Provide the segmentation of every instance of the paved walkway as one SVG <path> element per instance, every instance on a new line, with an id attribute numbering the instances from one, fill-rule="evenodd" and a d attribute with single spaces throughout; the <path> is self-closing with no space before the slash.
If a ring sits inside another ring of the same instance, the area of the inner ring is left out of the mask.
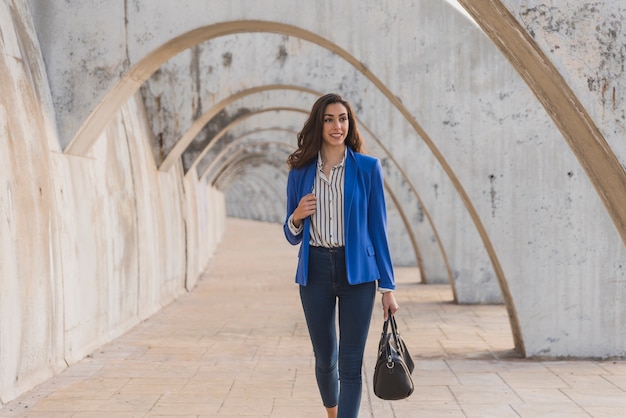
<path id="1" fill-rule="evenodd" d="M 0 409 L 0 417 L 251 417 L 292 418 L 325 417 L 315 385 L 312 353 L 293 277 L 297 251 L 283 240 L 281 226 L 241 220 L 229 220 L 226 235 L 206 275 L 191 294 L 187 294 L 132 330 L 50 380 Z M 570 361 L 539 362 L 519 359 L 510 351 L 513 345 L 505 309 L 501 306 L 459 306 L 450 302 L 452 297 L 448 286 L 416 284 L 417 269 L 398 269 L 399 326 L 416 361 L 415 392 L 408 400 L 392 402 L 381 401 L 372 394 L 371 383 L 377 341 L 382 323 L 382 311 L 376 309 L 366 353 L 361 418 L 470 417 L 516 418 L 521 417 L 626 417 L 626 362 Z"/>

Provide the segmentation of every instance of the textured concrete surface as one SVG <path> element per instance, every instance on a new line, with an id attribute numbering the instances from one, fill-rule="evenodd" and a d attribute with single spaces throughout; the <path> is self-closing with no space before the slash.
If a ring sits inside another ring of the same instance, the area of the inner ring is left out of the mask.
<path id="1" fill-rule="evenodd" d="M 82 361 L 0 409 L 0 417 L 60 418 L 65 417 L 239 417 L 303 418 L 324 416 L 315 384 L 312 351 L 293 278 L 297 248 L 285 243 L 280 225 L 229 219 L 224 241 L 220 244 L 210 267 L 196 288 L 116 340 L 99 348 Z M 504 306 L 461 306 L 451 303 L 450 287 L 442 285 L 419 285 L 414 282 L 415 268 L 398 269 L 399 327 L 416 361 L 414 394 L 406 401 L 381 401 L 372 394 L 371 383 L 376 346 L 382 322 L 382 311 L 375 308 L 366 353 L 361 418 L 415 418 L 419 417 L 498 418 L 578 417 L 613 418 L 622 416 L 626 405 L 626 361 L 536 361 L 520 359 L 511 353 L 512 341 Z"/>
<path id="2" fill-rule="evenodd" d="M 375 2 L 299 2 L 299 13 L 282 13 L 294 7 L 290 0 L 274 0 L 268 8 L 249 1 L 171 3 L 147 1 L 113 5 L 94 14 L 90 3 L 31 2 L 58 112 L 60 140 L 67 152 L 80 154 L 132 92 L 141 89 L 154 137 L 154 154 L 163 158 L 178 150 L 187 168 L 220 129 L 225 128 L 223 142 L 243 144 L 241 133 L 255 132 L 251 140 L 264 144 L 284 140 L 274 129 L 296 125 L 291 110 L 276 112 L 275 118 L 236 118 L 275 104 L 261 95 L 223 108 L 220 103 L 249 89 L 281 85 L 277 100 L 306 111 L 314 97 L 294 102 L 290 93 L 295 89 L 316 93 L 337 90 L 352 100 L 367 131 L 373 152 L 384 160 L 389 191 L 391 240 L 398 266 L 418 263 L 427 283 L 452 283 L 455 298 L 462 303 L 506 303 L 517 345 L 529 355 L 624 355 L 622 319 L 624 242 L 623 205 L 626 175 L 617 160 L 621 158 L 624 129 L 620 104 L 621 33 L 616 29 L 623 9 L 611 0 L 571 8 L 569 3 L 545 6 L 509 1 L 488 3 L 509 9 L 518 21 L 524 42 L 544 52 L 539 62 L 550 62 L 563 82 L 548 92 L 530 89 L 543 78 L 524 79 L 523 55 L 509 61 L 479 27 L 447 2 L 419 1 L 407 5 L 403 1 Z M 280 217 L 278 191 L 284 181 L 283 149 L 274 148 L 272 152 L 249 155 L 243 150 L 224 162 L 231 169 L 225 183 L 230 214 L 272 221 Z M 546 97 L 565 88 L 590 111 L 588 120 L 559 106 L 546 106 Z M 598 136 L 581 135 L 587 148 L 583 153 L 557 129 L 574 125 L 573 120 L 591 128 Z M 183 151 L 175 148 L 203 115 L 215 115 Z M 557 304 L 564 282 L 567 295 L 589 295 L 578 289 L 602 289 L 597 302 L 569 296 Z M 592 337 L 599 328 L 609 341 L 585 346 L 580 341 L 598 341 Z M 594 154 L 598 150 L 615 164 L 603 164 Z M 275 184 L 271 191 L 258 192 L 258 183 Z M 601 310 L 606 302 L 614 304 L 616 313 Z M 465 6 L 489 4 L 472 0 L 463 0 Z M 106 36 L 111 27 L 127 35 Z M 548 318 L 536 329 L 537 315 Z M 612 176 L 588 171 L 592 166 Z M 596 72 L 609 81 L 598 84 Z M 575 62 L 561 59 L 562 55 L 576 57 Z"/>
<path id="3" fill-rule="evenodd" d="M 86 156 L 69 156 L 61 152 L 54 122 L 55 115 L 42 56 L 26 2 L 2 0 L 0 7 L 0 403 L 7 402 L 82 358 L 91 351 L 123 333 L 193 287 L 198 276 L 204 270 L 221 235 L 225 213 L 223 193 L 193 177 L 184 178 L 180 160 L 168 172 L 158 171 L 153 158 L 142 100 L 134 97 L 126 101 Z"/>
<path id="4" fill-rule="evenodd" d="M 625 355 L 626 250 L 622 238 L 626 225 L 614 222 L 615 210 L 625 213 L 625 187 L 597 187 L 609 178 L 590 174 L 589 167 L 599 167 L 624 179 L 622 166 L 603 165 L 592 150 L 624 162 L 623 49 L 623 6 L 617 1 L 543 3 L 538 2 L 462 0 L 466 5 L 507 7 L 514 20 L 504 21 L 500 12 L 482 16 L 514 29 L 538 55 L 528 55 L 529 63 L 547 63 L 561 82 L 543 93 L 534 86 L 552 80 L 526 74 L 506 59 L 490 37 L 445 1 L 387 1 L 298 1 L 298 13 L 292 13 L 294 0 L 273 0 L 268 8 L 252 0 L 160 2 L 141 0 L 131 2 L 0 0 L 0 249 L 0 402 L 6 402 L 67 367 L 193 288 L 220 237 L 224 212 L 255 219 L 281 220 L 285 173 L 284 158 L 294 144 L 294 134 L 317 94 L 335 89 L 353 101 L 371 152 L 382 159 L 387 183 L 392 250 L 398 265 L 416 265 L 427 283 L 447 283 L 458 303 L 505 303 L 515 346 L 529 356 L 601 358 Z M 558 130 L 585 111 L 598 136 L 585 136 L 583 153 L 571 146 L 578 143 Z M 581 105 L 570 112 L 544 103 L 564 86 Z M 67 147 L 76 130 L 82 139 L 83 149 Z"/>

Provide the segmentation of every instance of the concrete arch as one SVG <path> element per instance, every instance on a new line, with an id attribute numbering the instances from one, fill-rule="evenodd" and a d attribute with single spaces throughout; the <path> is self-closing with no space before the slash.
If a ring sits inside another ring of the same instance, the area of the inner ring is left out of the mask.
<path id="1" fill-rule="evenodd" d="M 226 135 L 231 128 L 236 125 L 249 118 L 259 114 L 266 113 L 286 111 L 292 112 L 307 113 L 301 109 L 299 109 L 288 107 L 269 107 L 247 113 L 242 115 L 238 117 L 232 121 L 219 132 L 202 151 L 196 158 L 192 164 L 188 172 L 192 172 L 191 168 L 196 168 L 196 167 L 200 161 L 212 147 L 222 136 Z"/>
<path id="2" fill-rule="evenodd" d="M 250 163 L 254 164 L 258 161 L 266 162 L 270 166 L 274 166 L 267 153 L 246 150 L 241 145 L 239 149 L 235 150 L 223 163 L 219 164 L 214 175 L 205 179 L 218 189 L 226 191 L 237 178 L 247 177 L 247 167 Z M 260 170 L 255 170 L 259 175 L 258 177 L 252 176 L 252 181 L 260 183 L 258 187 L 254 189 L 265 191 L 268 187 L 271 191 L 270 196 L 276 196 L 272 201 L 284 201 L 284 194 L 278 191 L 272 187 L 273 182 L 267 181 L 261 181 L 262 175 Z M 385 189 L 399 213 L 403 221 L 408 228 L 408 219 L 396 195 L 385 181 Z M 424 278 L 423 263 L 420 250 L 414 235 L 410 234 L 411 240 L 417 261 L 420 279 Z M 286 144 L 273 142 L 263 142 L 255 145 L 276 144 L 279 150 Z M 239 138 L 230 143 L 228 147 L 236 147 Z M 283 154 L 285 158 L 288 154 L 289 150 Z M 454 285 L 452 285 L 452 291 L 455 292 Z M 225 148 L 222 152 L 228 151 Z"/>
<path id="3" fill-rule="evenodd" d="M 219 188 L 218 179 L 222 172 L 238 162 L 245 154 L 247 150 L 245 149 L 246 145 L 241 143 L 245 136 L 254 134 L 260 132 L 256 130 L 233 139 L 227 146 L 222 149 L 214 161 L 214 165 L 208 168 L 204 173 L 200 174 L 200 178 Z M 424 274 L 423 261 L 417 240 L 410 228 L 410 223 L 403 207 L 393 190 L 385 180 L 385 188 L 393 204 L 398 211 L 407 231 L 409 231 L 409 237 L 420 273 L 420 278 L 424 280 Z M 277 146 L 277 150 L 288 144 L 277 142 L 271 142 L 265 141 L 254 145 L 259 145 L 272 144 Z M 455 294 L 454 282 L 450 282 L 453 294 Z M 293 150 L 293 146 L 289 151 L 285 153 L 285 158 Z M 210 169 L 214 167 L 214 174 L 209 173 Z M 268 131 L 274 129 L 266 129 Z"/>
<path id="4" fill-rule="evenodd" d="M 396 159 L 374 132 L 367 126 L 360 121 L 360 126 L 362 130 L 367 136 L 375 141 L 377 145 L 388 159 L 392 161 L 395 170 L 398 171 L 418 201 L 420 206 L 423 210 L 440 252 L 447 275 L 447 280 L 450 284 L 452 288 L 454 301 L 458 302 L 456 287 L 450 263 L 438 231 L 432 218 L 413 182 Z M 191 134 L 186 133 L 182 136 L 187 139 L 183 141 L 186 145 L 190 144 L 193 138 L 202 128 L 202 123 L 209 123 L 210 117 L 205 115 L 213 116 L 218 114 L 227 106 L 237 101 L 227 98 L 218 103 L 198 119 L 193 125 Z M 290 85 L 270 85 L 266 88 L 261 86 L 245 90 L 237 94 L 237 99 L 256 94 L 264 91 L 273 90 L 280 90 L 284 87 L 288 90 L 303 91 L 318 97 L 321 93 L 311 89 Z M 233 119 L 232 123 L 222 129 L 215 139 L 211 141 L 198 157 L 197 161 L 206 156 L 212 146 L 218 143 L 220 137 L 226 133 L 237 121 Z M 417 248 L 415 235 L 404 218 L 406 230 L 409 231 L 409 238 L 412 243 L 414 248 Z M 428 283 L 428 275 L 421 271 L 423 280 Z M 297 110 L 294 107 L 293 111 L 299 111 L 304 114 L 308 114 L 308 110 L 303 109 Z M 176 154 L 182 154 L 185 150 L 178 146 Z M 251 116 L 251 114 L 242 115 L 243 119 Z M 419 256 L 416 252 L 414 257 L 419 260 Z M 424 268 L 422 264 L 420 268 Z"/>
<path id="5" fill-rule="evenodd" d="M 264 179 L 255 176 L 255 170 L 251 170 L 242 176 L 234 175 L 226 180 L 231 184 L 226 187 L 225 199 L 228 203 L 227 216 L 242 218 L 274 223 L 279 223 L 279 219 L 274 216 L 276 207 L 279 203 L 266 193 L 260 195 L 257 190 L 265 184 Z"/>
<path id="6" fill-rule="evenodd" d="M 280 158 L 270 158 L 280 154 L 281 158 L 284 155 L 278 151 L 268 154 L 261 151 L 256 151 L 248 152 L 241 150 L 228 159 L 227 163 L 220 166 L 213 177 L 210 184 L 214 186 L 221 191 L 225 191 L 229 184 L 224 180 L 233 175 L 238 175 L 242 168 L 245 168 L 245 163 L 251 163 L 267 165 L 282 173 L 276 166 L 276 161 Z M 279 201 L 284 201 L 284 191 L 276 189 L 273 185 L 266 186 L 273 191 L 274 200 Z"/>
<path id="7" fill-rule="evenodd" d="M 229 165 L 222 167 L 222 169 L 216 176 L 214 184 L 219 190 L 227 191 L 234 182 L 239 179 L 245 179 L 245 181 L 260 181 L 265 172 L 257 170 L 253 167 L 260 165 L 266 165 L 272 168 L 276 167 L 273 161 L 268 161 L 268 156 L 262 153 L 255 152 L 246 155 L 242 155 L 237 159 L 232 161 Z M 259 194 L 265 197 L 264 202 L 268 201 L 273 203 L 282 202 L 281 208 L 284 204 L 284 190 L 278 190 L 272 186 L 268 186 L 267 179 L 259 183 L 259 190 L 255 190 L 254 194 Z M 248 177 L 243 175 L 250 170 L 254 171 L 257 175 Z M 268 210 L 265 213 L 277 213 L 276 209 L 272 211 Z M 278 223 L 278 218 L 274 221 Z"/>
<path id="8" fill-rule="evenodd" d="M 551 61 L 509 11 L 500 1 L 457 0 L 472 15 L 477 23 L 503 53 L 533 91 L 561 132 L 590 179 L 613 221 L 625 245 L 626 243 L 626 172 L 595 123 L 578 98 Z"/>
<path id="9" fill-rule="evenodd" d="M 448 281 L 452 290 L 454 301 L 458 302 L 456 287 L 448 258 L 436 227 L 432 219 L 428 210 L 424 204 L 412 181 L 383 143 L 371 130 L 367 125 L 359 121 L 359 125 L 362 131 L 382 149 L 385 154 L 385 158 L 391 160 L 395 170 L 399 172 L 406 183 L 418 201 L 427 219 L 429 225 L 433 233 L 442 256 L 445 268 L 448 274 Z M 210 148 L 214 146 L 231 128 L 248 118 L 258 114 L 278 110 L 300 112 L 307 115 L 309 110 L 292 108 L 272 108 L 270 107 L 242 115 L 225 126 L 207 146 L 198 157 L 198 161 L 209 152 Z M 427 283 L 429 277 L 425 274 L 418 243 L 414 233 L 410 227 L 410 223 L 400 202 L 392 191 L 390 187 L 386 188 L 394 197 L 392 199 L 398 209 L 413 248 L 415 258 L 419 267 L 422 280 Z M 212 109 L 208 112 L 212 114 L 219 114 L 219 110 Z M 256 88 L 251 94 L 258 92 Z M 204 173 L 198 173 L 201 178 Z"/>
<path id="10" fill-rule="evenodd" d="M 412 181 L 381 140 L 366 126 L 361 122 L 361 128 L 367 137 L 374 140 L 378 148 L 382 150 L 385 159 L 391 160 L 395 170 L 401 173 L 401 176 L 408 185 L 418 201 L 421 207 L 426 208 Z M 454 301 L 458 300 L 451 270 L 446 254 L 445 250 L 441 244 L 441 240 L 428 211 L 424 209 L 425 214 L 436 238 L 436 241 L 439 246 L 448 275 L 448 281 L 451 285 L 453 289 Z M 401 211 L 401 216 L 413 248 L 415 249 L 414 254 L 416 260 L 420 260 L 421 256 L 419 252 L 415 234 L 412 230 L 401 206 L 399 199 L 395 199 L 396 205 Z M 424 274 L 423 265 L 418 263 L 420 267 L 422 279 L 426 284 L 428 275 Z M 265 90 L 260 88 L 250 89 L 250 94 L 254 94 Z M 290 89 L 301 91 L 300 87 L 290 86 Z M 313 94 L 311 89 L 305 89 L 306 92 Z M 308 110 L 302 109 L 303 114 L 308 114 Z M 273 91 L 276 86 L 270 86 Z M 198 176 L 203 177 L 203 171 Z M 316 98 L 320 93 L 315 93 Z M 211 113 L 216 113 L 212 108 Z M 205 160 L 208 154 L 204 154 Z M 224 127 L 225 131 L 229 127 Z M 236 122 L 236 119 L 231 122 Z M 219 143 L 216 140 L 215 144 Z M 389 191 L 392 188 L 388 187 Z"/>
<path id="11" fill-rule="evenodd" d="M 93 133 L 101 130 L 109 114 L 113 113 L 117 102 L 122 102 L 124 96 L 132 93 L 161 65 L 172 56 L 185 49 L 209 39 L 230 34 L 253 32 L 264 32 L 282 34 L 293 36 L 309 41 L 333 52 L 357 69 L 378 89 L 403 116 L 426 144 L 447 175 L 467 210 L 487 253 L 492 265 L 511 318 L 516 347 L 521 347 L 521 335 L 513 300 L 510 295 L 504 274 L 494 248 L 476 209 L 452 169 L 434 143 L 408 110 L 383 82 L 351 54 L 323 37 L 316 34 L 291 25 L 265 21 L 252 20 L 246 21 L 223 22 L 190 31 L 173 39 L 150 53 L 134 66 L 117 84 L 89 117 L 65 151 L 71 153 L 84 153 L 93 141 Z"/>
<path id="12" fill-rule="evenodd" d="M 620 203 L 624 198 L 623 193 L 625 181 L 624 171 L 619 165 L 614 155 L 607 147 L 603 147 L 603 138 L 593 127 L 593 123 L 589 124 L 589 119 L 584 117 L 575 119 L 581 122 L 581 127 L 587 127 L 584 131 L 593 134 L 588 137 L 594 140 L 590 142 L 584 142 L 578 139 L 571 143 L 575 152 L 589 175 L 615 224 L 618 231 L 624 241 L 624 219 L 626 215 Z M 501 287 L 506 286 L 503 273 L 497 261 L 494 265 Z M 565 98 L 565 103 L 570 103 L 568 109 L 576 109 L 576 103 L 575 96 Z M 479 227 L 479 233 L 484 241 L 488 238 L 485 230 Z M 462 199 L 466 205 L 472 206 L 467 196 L 461 193 Z M 487 251 L 491 256 L 495 255 L 493 246 L 487 244 Z M 474 7 L 479 10 L 475 2 L 467 2 L 463 3 L 469 8 Z M 567 129 L 558 122 L 566 118 L 555 118 L 562 130 Z M 479 12 L 475 12 L 474 16 L 479 23 L 481 22 Z M 494 21 L 501 19 L 498 14 L 493 13 Z M 475 221 L 477 213 L 469 208 Z M 572 138 L 572 133 L 566 130 L 566 137 Z M 510 57 L 518 57 L 517 53 L 512 52 Z M 503 293 L 505 297 L 509 292 L 504 288 Z M 506 305 L 512 308 L 512 300 Z M 548 86 L 553 85 L 552 81 L 548 81 Z M 511 317 L 515 317 L 514 313 L 510 312 Z M 246 29 L 235 28 L 235 31 Z M 522 43 L 527 46 L 533 43 Z M 532 60 L 536 63 L 541 60 Z M 554 106 L 548 109 L 557 109 Z M 583 148 L 575 148 L 580 145 Z M 595 163 L 599 160 L 603 163 Z M 536 80 L 541 77 L 531 79 Z"/>
<path id="13" fill-rule="evenodd" d="M 287 85 L 263 85 L 237 92 L 217 103 L 212 106 L 210 110 L 206 112 L 196 119 L 192 125 L 176 143 L 172 150 L 170 150 L 163 162 L 159 166 L 159 170 L 164 171 L 168 171 L 171 167 L 181 156 L 185 150 L 205 125 L 216 115 L 227 106 L 233 103 L 243 97 L 266 91 L 277 90 L 295 90 L 308 92 L 312 94 L 318 94 L 314 90 L 303 87 L 299 87 Z"/>
<path id="14" fill-rule="evenodd" d="M 198 177 L 210 184 L 214 184 L 215 176 L 214 172 L 220 169 L 220 167 L 227 165 L 227 159 L 242 147 L 247 146 L 240 143 L 243 137 L 234 138 L 234 139 L 219 152 L 202 173 L 198 173 Z M 286 143 L 275 141 L 265 141 L 261 142 L 255 142 L 255 145 L 267 145 L 272 146 L 277 149 L 286 151 L 285 158 L 293 151 L 293 147 Z M 266 132 L 278 131 L 278 128 L 266 128 L 255 130 L 243 135 L 251 135 Z"/>
<path id="15" fill-rule="evenodd" d="M 295 26 L 281 23 L 255 20 L 224 22 L 196 29 L 175 38 L 148 54 L 126 73 L 122 78 L 107 94 L 105 98 L 89 116 L 65 151 L 71 154 L 84 154 L 120 106 L 139 89 L 140 85 L 168 59 L 179 52 L 211 38 L 232 34 L 250 32 L 267 32 L 293 36 L 309 41 L 333 52 L 357 69 L 378 89 L 400 113 L 425 143 L 446 174 L 464 205 L 475 227 L 493 267 L 511 322 L 511 326 L 516 350 L 525 355 L 523 340 L 515 305 L 502 268 L 494 247 L 483 223 L 469 196 L 451 167 L 430 137 L 396 95 L 374 74 L 351 54 L 334 43 L 319 35 Z"/>

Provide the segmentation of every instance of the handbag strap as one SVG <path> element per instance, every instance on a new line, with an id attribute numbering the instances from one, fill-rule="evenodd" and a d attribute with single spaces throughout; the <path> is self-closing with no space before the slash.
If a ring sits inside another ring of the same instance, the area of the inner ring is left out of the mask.
<path id="1" fill-rule="evenodd" d="M 387 323 L 391 323 L 391 332 L 395 342 L 396 347 L 398 350 L 402 350 L 400 342 L 399 333 L 397 328 L 397 324 L 395 318 L 392 313 L 390 309 L 388 312 L 388 319 L 385 323 L 384 327 L 385 331 L 386 334 L 387 330 Z"/>
<path id="2" fill-rule="evenodd" d="M 389 324 L 391 317 L 392 319 L 391 310 L 389 310 L 388 315 L 388 319 L 384 321 L 383 325 L 383 329 L 382 331 L 383 335 L 385 335 L 389 332 L 388 331 Z"/>

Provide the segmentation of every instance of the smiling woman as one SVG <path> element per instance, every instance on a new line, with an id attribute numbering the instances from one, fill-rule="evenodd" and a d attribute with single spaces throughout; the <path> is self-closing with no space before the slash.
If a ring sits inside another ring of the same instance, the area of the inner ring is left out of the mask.
<path id="1" fill-rule="evenodd" d="M 298 135 L 298 149 L 287 158 L 291 168 L 287 186 L 287 214 L 283 229 L 287 240 L 294 245 L 301 244 L 296 271 L 296 279 L 314 353 L 317 384 L 329 418 L 357 418 L 362 394 L 362 363 L 373 307 L 374 295 L 377 287 L 382 293 L 382 309 L 385 318 L 399 308 L 394 295 L 395 283 L 386 227 L 387 223 L 381 163 L 375 158 L 361 154 L 363 142 L 357 126 L 352 106 L 338 94 L 330 93 L 321 97 L 315 102 L 302 130 Z M 336 305 L 339 311 L 339 337 L 334 327 L 337 322 Z"/>
<path id="2" fill-rule="evenodd" d="M 324 163 L 323 168 L 324 173 L 329 177 L 330 169 L 341 161 L 335 157 L 333 160 L 332 154 L 337 154 L 332 150 L 340 148 L 342 155 L 345 147 L 344 142 L 350 128 L 346 107 L 340 103 L 332 103 L 327 105 L 323 115 L 323 133 L 322 131 L 323 144 L 322 148 L 326 153 L 322 157 Z"/>

